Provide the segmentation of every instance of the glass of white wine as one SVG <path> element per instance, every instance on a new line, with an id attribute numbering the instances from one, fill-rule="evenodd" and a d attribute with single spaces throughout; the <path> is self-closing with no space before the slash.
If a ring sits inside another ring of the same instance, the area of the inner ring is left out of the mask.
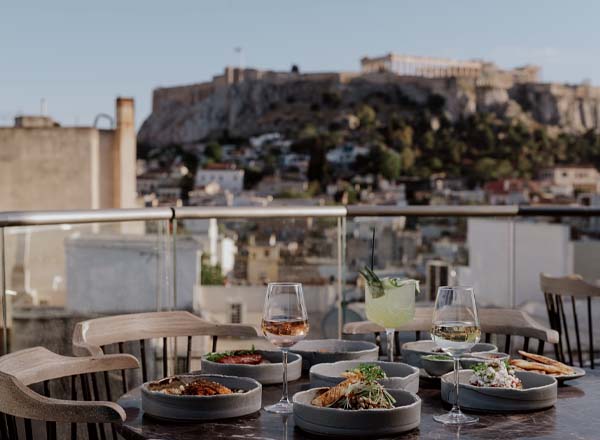
<path id="1" fill-rule="evenodd" d="M 466 415 L 461 412 L 459 404 L 459 357 L 463 354 L 470 351 L 473 346 L 479 342 L 481 334 L 475 298 L 473 289 L 469 287 L 439 287 L 434 309 L 431 335 L 433 340 L 440 348 L 454 359 L 455 401 L 451 411 L 444 415 L 434 416 L 434 420 L 441 423 L 455 425 L 468 424 L 477 422 L 479 418 Z"/>
<path id="2" fill-rule="evenodd" d="M 275 404 L 265 407 L 265 411 L 281 414 L 288 414 L 292 413 L 293 406 L 288 397 L 287 369 L 288 349 L 307 335 L 309 327 L 302 286 L 300 283 L 268 283 L 261 326 L 263 334 L 273 344 L 281 348 L 282 352 L 283 374 L 283 391 L 281 400 Z"/>

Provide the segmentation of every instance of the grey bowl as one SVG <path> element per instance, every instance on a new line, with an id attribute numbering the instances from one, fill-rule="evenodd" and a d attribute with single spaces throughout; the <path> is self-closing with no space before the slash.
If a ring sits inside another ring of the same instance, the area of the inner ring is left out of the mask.
<path id="1" fill-rule="evenodd" d="M 378 360 L 378 354 L 379 348 L 373 343 L 365 341 L 342 340 L 336 339 L 324 339 L 320 340 L 307 340 L 301 341 L 290 348 L 290 352 L 296 353 L 302 356 L 303 370 L 309 370 L 312 365 L 323 363 L 331 363 L 343 360 Z"/>
<path id="2" fill-rule="evenodd" d="M 219 374 L 233 376 L 252 378 L 264 385 L 282 383 L 283 379 L 283 374 L 282 353 L 279 351 L 268 351 L 256 350 L 267 360 L 272 363 L 253 365 L 223 364 L 216 362 L 212 362 L 206 359 L 207 354 L 201 358 L 201 371 L 205 374 Z M 301 378 L 302 368 L 302 359 L 300 355 L 293 353 L 288 353 L 288 381 L 293 381 Z"/>
<path id="3" fill-rule="evenodd" d="M 293 396 L 293 413 L 296 426 L 309 433 L 320 435 L 330 435 L 341 436 L 345 438 L 356 437 L 360 438 L 396 434 L 409 431 L 419 426 L 421 413 L 421 399 L 415 394 L 402 390 L 387 390 L 396 400 L 396 407 L 392 409 L 350 410 L 317 407 L 312 405 L 311 401 L 322 388 L 317 388 L 297 393 Z"/>
<path id="4" fill-rule="evenodd" d="M 310 369 L 310 387 L 332 387 L 344 380 L 341 374 L 347 370 L 355 368 L 364 363 L 379 365 L 384 371 L 388 377 L 377 381 L 387 389 L 399 389 L 408 391 L 413 393 L 417 393 L 419 388 L 419 369 L 406 364 L 401 363 L 378 361 L 368 361 L 357 360 L 353 361 L 341 361 L 333 363 L 325 363 L 313 365 Z"/>
<path id="5" fill-rule="evenodd" d="M 453 370 L 454 366 L 453 360 L 440 360 L 428 359 L 426 355 L 421 357 L 422 368 L 427 372 L 430 376 L 437 377 L 441 376 Z"/>
<path id="6" fill-rule="evenodd" d="M 237 393 L 225 395 L 207 396 L 184 396 L 170 395 L 155 391 L 151 391 L 148 387 L 150 381 L 142 385 L 142 409 L 145 414 L 162 419 L 198 421 L 223 419 L 242 416 L 259 411 L 262 405 L 262 385 L 254 379 L 217 375 L 201 375 L 181 375 L 177 376 L 185 382 L 190 382 L 196 379 L 202 378 L 220 383 L 232 389 L 241 389 L 248 390 L 244 393 Z"/>
<path id="7" fill-rule="evenodd" d="M 432 351 L 438 347 L 433 340 L 421 340 L 420 341 L 408 342 L 402 345 L 401 350 L 402 361 L 418 368 L 423 368 L 421 357 L 425 355 L 434 354 L 442 354 Z M 495 345 L 487 343 L 478 343 L 472 348 L 471 352 L 497 352 L 498 350 Z"/>
<path id="8" fill-rule="evenodd" d="M 470 369 L 477 364 L 484 363 L 491 360 L 508 360 L 510 357 L 510 355 L 505 353 L 474 353 L 471 355 L 467 355 L 460 360 L 461 367 L 465 369 Z M 492 358 L 491 355 L 495 356 L 497 357 Z"/>
<path id="9" fill-rule="evenodd" d="M 514 412 L 538 410 L 548 408 L 554 405 L 557 399 L 557 380 L 550 376 L 527 372 L 517 372 L 516 376 L 523 381 L 523 390 L 488 387 L 480 387 L 472 386 L 468 382 L 473 370 L 461 370 L 459 374 L 460 388 L 460 406 L 465 409 L 483 412 Z M 441 396 L 443 401 L 452 404 L 454 400 L 454 386 L 453 373 L 448 373 L 441 378 Z"/>

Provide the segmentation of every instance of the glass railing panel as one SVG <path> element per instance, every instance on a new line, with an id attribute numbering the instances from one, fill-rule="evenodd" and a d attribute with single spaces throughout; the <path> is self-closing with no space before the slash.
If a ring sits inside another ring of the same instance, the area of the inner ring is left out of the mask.
<path id="1" fill-rule="evenodd" d="M 4 228 L 4 246 L 9 339 L 11 351 L 41 345 L 59 353 L 71 353 L 71 340 L 74 323 L 93 317 L 116 314 L 172 309 L 173 305 L 173 277 L 172 246 L 168 220 L 167 221 L 134 222 L 14 227 Z"/>
<path id="2" fill-rule="evenodd" d="M 343 270 L 342 245 L 342 219 L 333 217 L 302 217 L 290 218 L 232 220 L 178 220 L 178 244 L 187 239 L 199 244 L 201 251 L 199 274 L 194 292 L 194 310 L 206 318 L 220 322 L 260 325 L 267 282 L 301 282 L 303 286 L 310 324 L 309 338 L 337 337 L 339 333 L 337 307 L 340 299 L 341 275 Z M 261 338 L 245 343 L 273 348 Z M 228 346 L 225 340 L 219 348 Z M 236 341 L 234 345 L 239 346 L 240 342 Z"/>

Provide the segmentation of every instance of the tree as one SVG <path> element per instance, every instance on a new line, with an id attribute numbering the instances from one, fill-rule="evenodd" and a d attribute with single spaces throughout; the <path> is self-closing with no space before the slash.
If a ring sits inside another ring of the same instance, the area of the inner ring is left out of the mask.
<path id="1" fill-rule="evenodd" d="M 222 149 L 219 143 L 215 141 L 212 141 L 207 144 L 205 148 L 204 153 L 206 159 L 211 160 L 215 162 L 220 162 L 222 158 Z"/>
<path id="2" fill-rule="evenodd" d="M 378 144 L 373 150 L 378 173 L 388 180 L 395 180 L 400 177 L 402 169 L 402 162 L 401 155 L 395 151 L 382 144 Z"/>
<path id="3" fill-rule="evenodd" d="M 376 119 L 376 113 L 374 109 L 367 104 L 361 106 L 357 113 L 357 117 L 359 118 L 361 127 L 369 128 L 374 126 Z"/>
<path id="4" fill-rule="evenodd" d="M 201 285 L 223 285 L 225 282 L 225 277 L 222 272 L 220 264 L 216 264 L 215 266 L 210 265 L 208 261 L 210 256 L 207 254 L 203 254 L 201 258 Z"/>
<path id="5" fill-rule="evenodd" d="M 413 168 L 415 164 L 416 159 L 416 155 L 413 149 L 407 146 L 402 149 L 401 155 L 402 163 L 402 167 L 404 171 L 407 171 Z"/>

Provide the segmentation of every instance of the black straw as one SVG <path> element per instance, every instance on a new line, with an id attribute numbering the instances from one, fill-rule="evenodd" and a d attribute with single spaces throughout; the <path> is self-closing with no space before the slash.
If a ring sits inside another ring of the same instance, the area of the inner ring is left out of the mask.
<path id="1" fill-rule="evenodd" d="M 372 231 L 372 237 L 371 256 L 371 269 L 373 272 L 374 268 L 374 258 L 375 240 L 375 229 L 373 226 Z"/>

